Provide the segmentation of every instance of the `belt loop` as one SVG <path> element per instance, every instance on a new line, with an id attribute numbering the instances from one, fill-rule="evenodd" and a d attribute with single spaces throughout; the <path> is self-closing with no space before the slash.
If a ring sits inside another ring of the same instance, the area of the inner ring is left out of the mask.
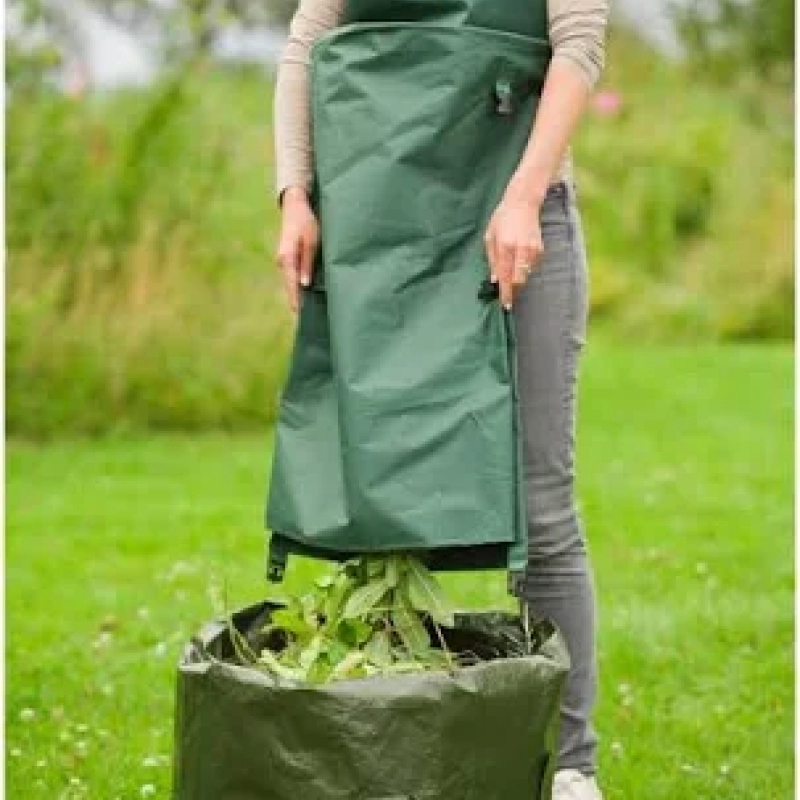
<path id="1" fill-rule="evenodd" d="M 569 215 L 571 206 L 574 201 L 574 188 L 570 179 L 565 177 L 559 181 L 559 194 L 562 209 L 567 216 Z"/>
<path id="2" fill-rule="evenodd" d="M 565 183 L 567 191 L 567 197 L 571 204 L 576 204 L 578 197 L 578 192 L 577 185 L 573 176 L 569 178 L 565 179 Z"/>

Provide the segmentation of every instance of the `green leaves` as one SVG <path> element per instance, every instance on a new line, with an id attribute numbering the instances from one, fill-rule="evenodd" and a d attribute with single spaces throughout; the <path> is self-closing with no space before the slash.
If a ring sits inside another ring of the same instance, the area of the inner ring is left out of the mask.
<path id="1" fill-rule="evenodd" d="M 390 588 L 396 588 L 400 579 L 402 562 L 400 557 L 396 556 L 391 556 L 387 558 L 385 574 L 386 581 Z"/>
<path id="2" fill-rule="evenodd" d="M 365 644 L 369 640 L 373 633 L 373 626 L 359 619 L 343 619 L 336 628 L 336 639 L 348 647 L 353 648 L 357 648 Z"/>
<path id="3" fill-rule="evenodd" d="M 288 666 L 281 662 L 276 655 L 266 649 L 261 652 L 258 663 L 266 667 L 267 671 L 278 677 L 290 680 L 302 680 L 306 674 L 301 668 Z"/>
<path id="4" fill-rule="evenodd" d="M 330 677 L 340 679 L 353 676 L 357 668 L 361 667 L 365 659 L 365 654 L 359 651 L 352 652 L 335 667 Z"/>
<path id="5" fill-rule="evenodd" d="M 408 595 L 414 609 L 420 612 L 428 614 L 436 623 L 450 627 L 455 625 L 454 613 L 439 585 L 426 567 L 416 559 L 409 559 L 407 576 L 408 582 Z"/>
<path id="6" fill-rule="evenodd" d="M 270 628 L 274 630 L 278 629 L 298 637 L 307 637 L 312 635 L 317 628 L 304 617 L 287 608 L 277 610 L 272 616 Z"/>
<path id="7" fill-rule="evenodd" d="M 282 633 L 280 640 L 286 643 L 280 651 L 265 649 L 257 657 L 229 620 L 235 652 L 240 663 L 256 666 L 281 679 L 319 683 L 340 679 L 414 672 L 432 669 L 453 669 L 453 663 L 438 625 L 453 625 L 453 612 L 435 578 L 421 562 L 411 556 L 395 554 L 386 557 L 354 559 L 339 566 L 334 573 L 317 579 L 312 592 L 290 599 L 285 607 L 274 611 L 262 634 Z M 439 647 L 432 646 L 430 634 L 424 623 L 425 616 L 431 619 Z"/>
<path id="8" fill-rule="evenodd" d="M 417 614 L 408 602 L 404 601 L 398 604 L 393 610 L 391 616 L 393 625 L 409 655 L 414 659 L 424 659 L 430 648 L 430 639 L 428 633 Z"/>
<path id="9" fill-rule="evenodd" d="M 389 590 L 389 586 L 385 578 L 380 578 L 369 583 L 355 590 L 346 603 L 342 616 L 346 619 L 350 619 L 362 617 L 375 608 L 381 601 Z"/>
<path id="10" fill-rule="evenodd" d="M 372 636 L 364 649 L 364 655 L 367 661 L 375 666 L 383 668 L 390 666 L 392 663 L 392 654 L 391 641 L 389 633 L 385 631 L 379 631 Z"/>
<path id="11" fill-rule="evenodd" d="M 326 596 L 322 604 L 323 613 L 326 619 L 333 620 L 339 617 L 343 605 L 347 600 L 353 589 L 353 587 L 344 568 L 341 568 L 330 586 L 325 589 Z"/>
<path id="12" fill-rule="evenodd" d="M 334 578 L 329 575 L 324 575 L 319 578 L 315 581 L 315 585 L 319 588 L 325 590 L 330 588 L 334 583 Z"/>
<path id="13" fill-rule="evenodd" d="M 324 639 L 322 634 L 317 634 L 311 641 L 308 646 L 303 649 L 300 653 L 298 659 L 300 665 L 307 673 L 314 664 L 319 658 L 323 651 L 324 645 Z"/>

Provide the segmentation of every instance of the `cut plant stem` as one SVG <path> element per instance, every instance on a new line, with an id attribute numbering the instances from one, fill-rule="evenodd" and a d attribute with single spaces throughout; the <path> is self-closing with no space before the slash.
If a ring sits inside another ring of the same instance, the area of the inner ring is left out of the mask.
<path id="1" fill-rule="evenodd" d="M 435 620 L 431 619 L 431 623 L 435 631 L 448 665 L 448 669 L 451 674 L 455 671 L 456 665 L 453 659 L 439 625 Z"/>

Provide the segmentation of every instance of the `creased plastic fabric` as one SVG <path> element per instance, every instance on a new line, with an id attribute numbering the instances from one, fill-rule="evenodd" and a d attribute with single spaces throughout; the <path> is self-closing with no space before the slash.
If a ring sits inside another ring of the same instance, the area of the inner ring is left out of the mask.
<path id="1" fill-rule="evenodd" d="M 484 653 L 500 651 L 500 657 L 449 675 L 444 672 L 372 678 L 314 686 L 277 681 L 260 672 L 225 662 L 231 657 L 231 643 L 224 624 L 210 624 L 187 648 L 179 665 L 173 800 L 550 800 L 560 694 L 569 664 L 562 638 L 548 622 L 533 627 L 535 646 L 524 656 L 526 639 L 516 618 L 500 613 L 460 615 L 457 631 L 450 635 L 451 647 Z M 261 603 L 235 615 L 236 628 L 253 638 L 273 607 Z"/>
<path id="2" fill-rule="evenodd" d="M 527 546 L 512 324 L 495 297 L 482 290 L 489 271 L 483 240 L 484 231 L 527 142 L 550 52 L 546 41 L 544 3 L 359 0 L 349 5 L 348 23 L 315 43 L 311 67 L 315 185 L 313 201 L 321 224 L 321 249 L 312 286 L 304 292 L 293 356 L 280 407 L 266 522 L 273 533 L 273 564 L 278 574 L 285 553 L 297 552 L 334 557 L 377 551 L 415 551 L 426 554 L 434 568 L 524 568 Z"/>

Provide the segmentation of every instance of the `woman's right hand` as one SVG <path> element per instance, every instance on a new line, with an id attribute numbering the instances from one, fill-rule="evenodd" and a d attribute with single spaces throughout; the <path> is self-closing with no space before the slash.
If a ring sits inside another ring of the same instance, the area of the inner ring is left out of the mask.
<path id="1" fill-rule="evenodd" d="M 305 190 L 298 187 L 289 187 L 284 191 L 281 201 L 282 217 L 280 234 L 276 257 L 283 275 L 285 288 L 290 307 L 295 314 L 299 307 L 300 286 L 308 286 L 311 282 L 315 257 L 319 241 L 319 226 Z"/>

